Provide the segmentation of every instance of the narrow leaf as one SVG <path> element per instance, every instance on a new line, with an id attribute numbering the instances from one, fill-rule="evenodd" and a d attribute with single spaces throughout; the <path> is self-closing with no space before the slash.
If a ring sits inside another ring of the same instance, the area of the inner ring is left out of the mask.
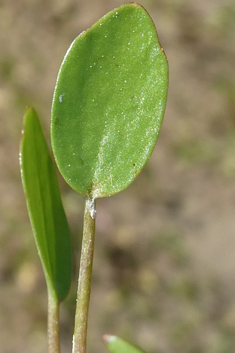
<path id="1" fill-rule="evenodd" d="M 20 160 L 22 179 L 24 189 L 26 197 L 28 210 L 38 250 L 42 263 L 47 283 L 48 289 L 55 299 L 61 300 L 66 296 L 71 282 L 71 273 L 72 261 L 70 235 L 68 225 L 62 203 L 55 170 L 40 124 L 37 114 L 33 109 L 29 108 L 24 117 L 24 127 L 20 149 Z"/>
<path id="2" fill-rule="evenodd" d="M 139 5 L 132 2 L 112 11 L 102 18 L 89 29 L 76 38 L 70 47 L 64 59 L 59 72 L 52 105 L 52 146 L 59 169 L 68 184 L 79 193 L 95 198 L 113 195 L 126 188 L 138 175 L 149 158 L 155 146 L 162 122 L 166 103 L 168 82 L 168 67 L 167 60 L 159 42 L 155 27 L 148 13 Z"/>
<path id="3" fill-rule="evenodd" d="M 109 353 L 145 353 L 144 351 L 139 348 L 116 336 L 110 335 L 104 335 L 103 340 L 104 343 Z"/>

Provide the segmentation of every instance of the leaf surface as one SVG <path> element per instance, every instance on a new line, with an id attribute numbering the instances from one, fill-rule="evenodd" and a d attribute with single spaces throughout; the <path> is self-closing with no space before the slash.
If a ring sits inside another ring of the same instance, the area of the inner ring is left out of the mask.
<path id="1" fill-rule="evenodd" d="M 71 278 L 72 259 L 70 235 L 69 229 L 62 203 L 55 170 L 41 127 L 37 114 L 32 108 L 29 108 L 24 117 L 24 129 L 20 149 L 20 160 L 22 180 L 27 202 L 28 210 L 38 250 L 42 263 L 47 283 L 48 289 L 52 293 L 53 297 L 62 300 L 66 295 L 70 286 Z"/>
<path id="2" fill-rule="evenodd" d="M 155 146 L 162 122 L 166 103 L 168 82 L 168 66 L 166 57 L 160 45 L 154 24 L 144 8 L 132 2 L 114 10 L 107 14 L 89 29 L 76 38 L 70 47 L 62 63 L 58 76 L 52 104 L 52 123 L 51 127 L 52 145 L 55 157 L 59 170 L 69 185 L 79 193 L 95 198 L 113 195 L 126 188 L 138 175 L 149 158 Z"/>
<path id="3" fill-rule="evenodd" d="M 104 343 L 109 353 L 145 353 L 144 351 L 139 348 L 120 338 L 116 336 L 110 335 L 105 335 L 103 338 Z"/>

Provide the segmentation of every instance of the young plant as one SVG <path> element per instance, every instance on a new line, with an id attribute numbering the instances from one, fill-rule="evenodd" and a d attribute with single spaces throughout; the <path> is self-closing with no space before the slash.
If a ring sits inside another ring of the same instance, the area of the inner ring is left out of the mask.
<path id="1" fill-rule="evenodd" d="M 143 7 L 134 3 L 130 3 L 112 11 L 102 18 L 94 25 L 75 39 L 65 56 L 58 75 L 52 105 L 51 137 L 53 151 L 57 165 L 66 182 L 76 191 L 85 196 L 84 224 L 77 297 L 73 343 L 73 353 L 85 353 L 89 303 L 90 296 L 95 233 L 96 199 L 113 195 L 125 189 L 136 177 L 147 162 L 155 146 L 161 126 L 166 103 L 168 83 L 168 67 L 167 60 L 159 42 L 155 27 L 150 17 Z M 30 215 L 47 281 L 49 295 L 59 301 L 65 297 L 70 281 L 69 275 L 65 284 L 63 275 L 59 287 L 64 289 L 61 296 L 55 291 L 58 286 L 54 274 L 65 265 L 67 273 L 71 267 L 71 252 L 68 231 L 63 232 L 63 236 L 57 235 L 59 215 L 55 215 L 52 198 L 60 202 L 57 190 L 54 195 L 49 187 L 45 190 L 43 185 L 47 183 L 53 188 L 54 179 L 46 182 L 40 173 L 50 179 L 46 163 L 39 168 L 37 160 L 42 158 L 42 138 L 35 140 L 34 123 L 38 130 L 38 120 L 34 111 L 30 110 L 26 114 L 25 130 L 21 148 L 21 164 L 23 181 Z M 104 342 L 110 353 L 139 353 L 144 352 L 115 336 L 105 335 Z M 59 352 L 59 344 L 52 345 L 49 340 L 49 352 Z M 53 218 L 54 222 L 46 232 L 47 218 Z M 37 216 L 37 206 L 39 202 L 44 216 Z M 38 197 L 31 202 L 36 188 Z M 38 220 L 39 225 L 37 230 L 34 218 Z M 65 249 L 59 245 L 66 241 Z M 53 329 L 58 330 L 58 325 L 49 332 L 51 336 Z M 33 183 L 34 175 L 36 175 L 37 182 Z M 46 197 L 50 194 L 50 202 Z M 58 207 L 62 213 L 62 206 Z M 38 151 L 37 155 L 33 150 Z"/>

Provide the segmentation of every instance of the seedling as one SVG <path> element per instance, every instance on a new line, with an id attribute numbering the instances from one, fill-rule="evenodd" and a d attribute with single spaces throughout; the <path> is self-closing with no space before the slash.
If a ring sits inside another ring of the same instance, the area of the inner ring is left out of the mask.
<path id="1" fill-rule="evenodd" d="M 52 146 L 56 163 L 66 182 L 77 192 L 85 196 L 84 223 L 73 342 L 73 353 L 85 353 L 94 246 L 96 209 L 96 202 L 98 198 L 114 195 L 129 186 L 147 162 L 155 146 L 161 126 L 166 103 L 168 83 L 168 66 L 166 57 L 160 45 L 154 25 L 148 13 L 139 5 L 132 2 L 110 12 L 89 29 L 76 38 L 65 55 L 57 79 L 52 106 L 51 134 Z M 60 353 L 59 334 L 59 304 L 68 292 L 71 278 L 71 247 L 68 226 L 62 205 L 55 172 L 45 141 L 36 112 L 30 108 L 26 112 L 24 120 L 24 132 L 21 144 L 21 164 L 22 178 L 32 225 L 47 284 L 49 300 L 48 313 L 48 331 L 49 353 Z M 104 335 L 104 342 L 110 353 L 141 353 L 142 351 L 116 336 Z"/>

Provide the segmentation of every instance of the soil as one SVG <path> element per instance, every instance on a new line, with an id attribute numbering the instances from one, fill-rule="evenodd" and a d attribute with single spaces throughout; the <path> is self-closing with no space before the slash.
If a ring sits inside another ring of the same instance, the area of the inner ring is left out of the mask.
<path id="1" fill-rule="evenodd" d="M 154 152 L 145 169 L 128 189 L 113 197 L 97 201 L 97 232 L 88 337 L 88 353 L 105 352 L 101 341 L 102 335 L 106 333 L 116 334 L 142 347 L 149 353 L 232 353 L 235 349 L 235 188 L 235 76 L 234 72 L 235 52 L 235 3 L 228 0 L 143 0 L 141 4 L 148 10 L 156 25 L 160 40 L 169 61 L 170 73 L 168 102 L 163 126 Z M 0 352 L 7 353 L 25 352 L 40 353 L 47 351 L 46 325 L 47 315 L 46 287 L 29 222 L 20 177 L 18 155 L 23 113 L 27 105 L 34 106 L 42 120 L 44 130 L 49 141 L 50 110 L 53 91 L 59 67 L 65 53 L 74 38 L 110 10 L 122 4 L 119 0 L 17 0 L 1 0 L 0 8 L 0 213 Z M 71 344 L 84 200 L 67 186 L 60 177 L 64 204 L 69 221 L 74 247 L 74 281 L 69 295 L 61 308 L 61 328 L 62 352 L 71 352 Z"/>

